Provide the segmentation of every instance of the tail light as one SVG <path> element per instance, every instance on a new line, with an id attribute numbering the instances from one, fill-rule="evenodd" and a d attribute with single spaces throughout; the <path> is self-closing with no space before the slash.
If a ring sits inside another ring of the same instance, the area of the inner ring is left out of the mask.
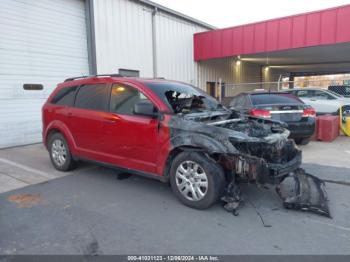
<path id="1" fill-rule="evenodd" d="M 314 109 L 310 107 L 311 108 L 305 108 L 303 111 L 303 117 L 316 117 L 316 113 L 315 109 Z"/>
<path id="2" fill-rule="evenodd" d="M 252 116 L 266 118 L 271 118 L 271 114 L 270 111 L 262 109 L 258 109 L 254 108 L 250 110 L 249 114 Z"/>

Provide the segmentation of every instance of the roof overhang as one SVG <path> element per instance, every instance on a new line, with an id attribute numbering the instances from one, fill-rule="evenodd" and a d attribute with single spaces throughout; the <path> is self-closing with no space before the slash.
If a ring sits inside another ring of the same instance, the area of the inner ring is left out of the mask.
<path id="1" fill-rule="evenodd" d="M 145 5 L 164 12 L 179 18 L 198 25 L 209 30 L 217 29 L 217 28 L 211 25 L 199 20 L 181 13 L 174 10 L 166 7 L 162 5 L 156 3 L 149 0 L 133 0 L 140 3 L 141 3 Z"/>
<path id="2" fill-rule="evenodd" d="M 241 55 L 240 60 L 243 61 L 258 64 L 262 66 L 267 66 L 270 68 L 281 69 L 290 73 L 300 73 L 301 75 L 312 74 L 323 74 L 346 73 L 350 73 L 350 42 L 331 45 L 325 45 L 302 48 L 291 49 L 280 51 L 253 54 Z"/>
<path id="3" fill-rule="evenodd" d="M 308 64 L 323 64 L 319 67 L 327 67 L 325 64 L 337 63 L 339 68 L 341 63 L 349 64 L 350 58 L 350 5 L 346 5 L 329 9 L 302 14 L 245 25 L 194 34 L 194 57 L 195 61 L 229 57 L 240 56 L 253 59 L 258 59 L 254 62 L 265 64 L 268 56 L 269 62 L 277 66 L 289 65 L 302 66 L 301 63 Z M 259 59 L 266 59 L 262 62 L 258 62 Z"/>

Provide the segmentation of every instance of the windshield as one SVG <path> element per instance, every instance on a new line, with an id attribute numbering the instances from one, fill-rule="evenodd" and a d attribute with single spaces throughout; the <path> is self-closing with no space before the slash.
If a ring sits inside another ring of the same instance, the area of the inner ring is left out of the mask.
<path id="1" fill-rule="evenodd" d="M 210 96 L 200 89 L 190 85 L 182 83 L 170 82 L 146 82 L 145 84 L 155 93 L 157 94 L 159 98 L 171 108 L 174 113 L 191 113 L 207 111 L 213 111 L 218 109 L 222 109 L 223 107 L 216 99 Z"/>

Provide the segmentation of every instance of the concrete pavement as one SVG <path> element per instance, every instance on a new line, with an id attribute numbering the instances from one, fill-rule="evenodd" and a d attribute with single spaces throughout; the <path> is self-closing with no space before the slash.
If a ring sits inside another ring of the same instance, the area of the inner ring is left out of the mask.
<path id="1" fill-rule="evenodd" d="M 219 204 L 208 210 L 200 211 L 187 208 L 178 202 L 168 186 L 156 181 L 136 176 L 123 180 L 116 180 L 116 170 L 84 164 L 70 173 L 61 173 L 52 168 L 47 153 L 41 144 L 4 150 L 0 150 L 0 178 L 14 181 L 19 189 L 8 191 L 2 187 L 5 192 L 0 195 L 0 254 L 346 254 L 350 255 L 350 187 L 345 183 L 337 183 L 350 178 L 350 167 L 346 165 L 346 151 L 350 149 L 350 139 L 342 138 L 329 146 L 328 157 L 323 157 L 325 143 L 314 142 L 303 148 L 306 170 L 320 177 L 336 181 L 326 184 L 330 200 L 330 207 L 333 219 L 323 217 L 308 213 L 286 210 L 272 188 L 266 189 L 248 185 L 242 188 L 245 204 L 241 209 L 238 218 L 226 212 Z M 318 159 L 315 154 L 320 154 Z"/>

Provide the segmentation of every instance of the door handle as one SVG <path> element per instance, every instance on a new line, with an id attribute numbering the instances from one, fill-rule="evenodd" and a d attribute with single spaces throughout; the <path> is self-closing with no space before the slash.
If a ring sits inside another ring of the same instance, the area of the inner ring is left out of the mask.
<path id="1" fill-rule="evenodd" d="M 70 117 L 74 114 L 71 112 L 67 112 L 67 116 Z"/>
<path id="2" fill-rule="evenodd" d="M 109 123 L 115 123 L 120 119 L 116 116 L 106 116 L 108 117 L 104 117 L 104 122 Z"/>

